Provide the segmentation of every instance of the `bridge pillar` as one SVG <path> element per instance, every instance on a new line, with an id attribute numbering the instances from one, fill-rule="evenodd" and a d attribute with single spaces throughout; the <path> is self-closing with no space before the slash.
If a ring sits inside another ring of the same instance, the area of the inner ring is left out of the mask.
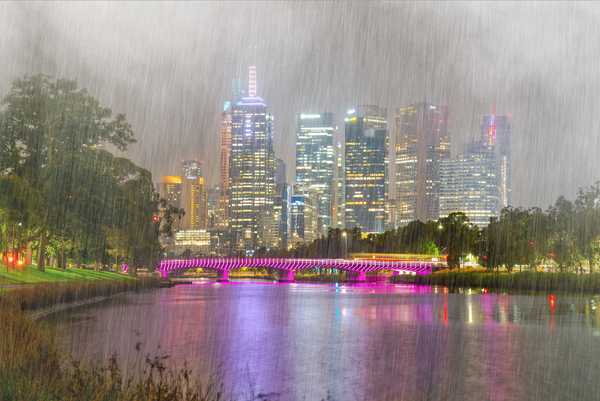
<path id="1" fill-rule="evenodd" d="M 278 272 L 279 278 L 278 282 L 283 283 L 293 283 L 294 281 L 294 271 L 292 270 L 279 270 Z"/>
<path id="2" fill-rule="evenodd" d="M 161 273 L 161 277 L 165 278 L 168 277 L 168 272 L 166 271 L 162 271 Z"/>
<path id="3" fill-rule="evenodd" d="M 229 282 L 228 275 L 228 270 L 217 270 L 217 282 Z"/>
<path id="4" fill-rule="evenodd" d="M 345 280 L 346 283 L 357 283 L 366 282 L 366 274 L 363 272 L 350 271 L 346 271 L 346 275 Z"/>

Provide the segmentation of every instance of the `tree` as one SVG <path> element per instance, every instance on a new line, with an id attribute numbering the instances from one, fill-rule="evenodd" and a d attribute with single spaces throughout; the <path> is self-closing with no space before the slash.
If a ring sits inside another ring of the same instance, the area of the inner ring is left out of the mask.
<path id="1" fill-rule="evenodd" d="M 12 173 L 29 182 L 34 189 L 40 190 L 46 184 L 40 180 L 43 170 L 61 164 L 64 158 L 74 154 L 81 154 L 103 141 L 113 144 L 120 150 L 126 150 L 127 146 L 135 142 L 131 126 L 127 123 L 123 114 L 119 114 L 112 118 L 112 111 L 108 108 L 102 108 L 97 100 L 90 96 L 85 89 L 78 90 L 76 81 L 65 79 L 59 79 L 54 82 L 50 76 L 39 74 L 14 82 L 10 93 L 3 99 L 2 104 L 5 108 L 0 115 L 0 174 Z M 40 249 L 38 253 L 38 269 L 44 272 L 45 248 L 48 238 L 48 209 L 40 220 Z M 64 210 L 64 205 L 57 208 Z M 68 202 L 62 198 L 60 202 Z"/>
<path id="2" fill-rule="evenodd" d="M 596 184 L 589 187 L 580 188 L 576 199 L 574 202 L 575 221 L 574 234 L 574 246 L 581 273 L 583 271 L 581 261 L 582 257 L 587 260 L 590 268 L 590 272 L 594 273 L 594 266 L 598 249 L 598 240 L 600 236 L 600 180 Z"/>
<path id="3" fill-rule="evenodd" d="M 14 174 L 6 176 L 0 176 L 0 216 L 0 221 L 4 226 L 4 234 L 7 235 L 11 231 L 15 232 L 15 228 L 18 224 L 20 233 L 22 230 L 29 231 L 35 226 L 36 218 L 39 214 L 41 205 L 39 192 L 34 189 L 25 181 Z M 8 242 L 5 238 L 4 245 L 4 251 L 6 254 L 8 246 Z"/>
<path id="4" fill-rule="evenodd" d="M 460 265 L 460 260 L 470 252 L 475 243 L 476 236 L 476 232 L 465 213 L 459 212 L 454 212 L 447 217 L 439 220 L 439 225 L 441 225 L 441 242 L 437 247 L 445 249 L 447 264 L 451 270 Z"/>

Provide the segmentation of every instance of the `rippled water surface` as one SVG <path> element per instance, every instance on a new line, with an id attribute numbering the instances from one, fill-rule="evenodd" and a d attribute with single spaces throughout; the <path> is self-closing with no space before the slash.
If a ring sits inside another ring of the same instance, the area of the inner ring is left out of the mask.
<path id="1" fill-rule="evenodd" d="M 383 284 L 355 287 L 340 285 L 245 283 L 203 283 L 128 295 L 106 302 L 75 309 L 48 319 L 56 323 L 60 341 L 77 357 L 116 350 L 125 358 L 136 358 L 135 344 L 141 342 L 141 355 L 166 352 L 174 363 L 190 362 L 191 367 L 205 377 L 211 372 L 220 371 L 228 388 L 279 393 L 281 400 L 376 400 L 427 400 L 431 399 L 484 400 L 573 400 L 600 399 L 600 298 L 593 296 L 559 296 L 552 302 L 548 296 L 473 294 L 445 294 L 442 288 Z"/>

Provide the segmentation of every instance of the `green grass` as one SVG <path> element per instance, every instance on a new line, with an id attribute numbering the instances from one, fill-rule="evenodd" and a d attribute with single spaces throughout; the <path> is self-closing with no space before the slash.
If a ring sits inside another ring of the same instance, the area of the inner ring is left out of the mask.
<path id="1" fill-rule="evenodd" d="M 38 271 L 36 266 L 18 267 L 12 270 L 9 263 L 8 274 L 5 264 L 0 262 L 0 285 L 26 284 L 33 283 L 57 283 L 73 281 L 110 280 L 126 280 L 131 278 L 128 275 L 109 272 L 98 272 L 74 268 L 66 268 L 64 272 L 57 268 L 46 267 L 46 271 L 42 272 Z"/>

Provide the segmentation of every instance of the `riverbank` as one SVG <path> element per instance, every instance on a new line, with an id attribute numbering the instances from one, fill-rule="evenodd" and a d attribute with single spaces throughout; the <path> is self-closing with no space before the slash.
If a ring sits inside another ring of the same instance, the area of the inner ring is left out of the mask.
<path id="1" fill-rule="evenodd" d="M 146 358 L 145 363 L 139 363 L 138 370 L 121 369 L 117 354 L 112 355 L 108 360 L 76 361 L 66 355 L 65 351 L 56 347 L 55 332 L 50 325 L 35 320 L 45 315 L 69 307 L 111 298 L 125 293 L 160 287 L 163 280 L 156 278 L 144 278 L 118 281 L 71 282 L 62 284 L 41 284 L 34 287 L 13 289 L 0 295 L 0 399 L 20 400 L 91 399 L 132 400 L 156 400 L 160 399 L 179 400 L 224 400 L 223 388 L 216 383 L 206 387 L 192 381 L 188 370 L 172 371 L 165 364 L 165 357 Z"/>
<path id="2" fill-rule="evenodd" d="M 390 283 L 404 283 L 420 285 L 437 285 L 451 288 L 466 287 L 477 287 L 509 291 L 510 290 L 565 292 L 576 293 L 580 292 L 587 293 L 600 293 L 600 274 L 555 273 L 537 272 L 516 272 L 511 274 L 477 273 L 452 273 L 421 275 L 397 275 L 390 278 Z"/>
<path id="3" fill-rule="evenodd" d="M 114 280 L 128 280 L 132 278 L 125 274 L 103 271 L 97 272 L 92 270 L 88 270 L 73 268 L 67 268 L 62 272 L 60 268 L 46 267 L 45 272 L 38 271 L 36 266 L 16 266 L 14 270 L 9 263 L 8 270 L 5 264 L 0 262 L 0 286 L 26 284 L 49 283 L 62 283 L 72 281 Z"/>

